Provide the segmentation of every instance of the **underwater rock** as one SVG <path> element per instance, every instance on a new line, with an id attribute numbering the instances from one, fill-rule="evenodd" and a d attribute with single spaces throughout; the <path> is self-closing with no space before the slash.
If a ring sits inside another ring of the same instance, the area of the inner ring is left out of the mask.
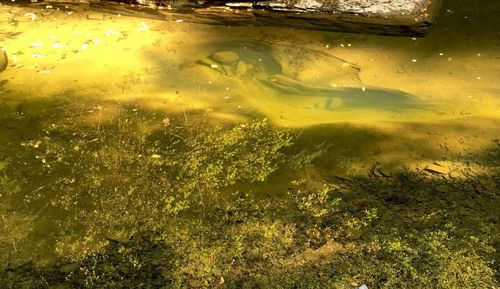
<path id="1" fill-rule="evenodd" d="M 0 72 L 2 72 L 7 68 L 8 62 L 7 54 L 5 50 L 1 49 L 0 50 Z"/>
<path id="2" fill-rule="evenodd" d="M 245 75 L 246 73 L 249 69 L 248 65 L 244 62 L 240 60 L 238 62 L 236 66 L 236 73 L 238 76 Z"/>
<path id="3" fill-rule="evenodd" d="M 213 60 L 220 63 L 228 65 L 232 65 L 236 64 L 239 60 L 240 59 L 238 54 L 232 51 L 217 51 L 219 52 L 215 52 L 209 57 Z"/>
<path id="4" fill-rule="evenodd" d="M 233 70 L 231 66 L 229 65 L 225 64 L 223 65 L 222 66 L 223 70 L 225 75 L 230 77 L 234 76 Z"/>

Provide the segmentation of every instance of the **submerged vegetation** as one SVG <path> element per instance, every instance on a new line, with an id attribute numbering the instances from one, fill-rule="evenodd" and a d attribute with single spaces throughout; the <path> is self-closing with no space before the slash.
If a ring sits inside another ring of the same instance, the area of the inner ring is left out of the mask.
<path id="1" fill-rule="evenodd" d="M 1 215 L 5 234 L 0 237 L 1 282 L 7 288 L 348 288 L 365 283 L 372 288 L 488 288 L 496 285 L 498 234 L 496 227 L 500 179 L 498 175 L 479 175 L 465 179 L 446 177 L 436 178 L 404 170 L 390 177 L 372 176 L 347 178 L 326 176 L 318 182 L 312 182 L 296 173 L 308 168 L 330 149 L 325 145 L 304 149 L 295 145 L 298 133 L 272 127 L 264 118 L 221 126 L 208 121 L 200 114 L 165 115 L 130 105 L 115 109 L 105 105 L 74 105 L 60 100 L 57 114 L 35 116 L 45 120 L 37 127 L 32 127 L 27 139 L 6 145 L 0 168 Z M 3 122 L 29 123 L 34 116 L 14 112 L 4 115 Z M 285 186 L 273 191 L 265 184 L 284 171 L 289 171 Z M 497 146 L 486 154 L 494 155 L 499 151 Z"/>

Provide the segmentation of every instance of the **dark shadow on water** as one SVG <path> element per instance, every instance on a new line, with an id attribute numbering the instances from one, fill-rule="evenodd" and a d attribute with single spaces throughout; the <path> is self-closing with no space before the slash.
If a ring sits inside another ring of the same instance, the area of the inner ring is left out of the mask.
<path id="1" fill-rule="evenodd" d="M 294 87 L 281 85 L 275 82 L 269 81 L 262 81 L 263 84 L 278 91 L 284 98 L 288 95 L 301 97 L 324 97 L 326 100 L 322 109 L 328 110 L 349 109 L 361 108 L 397 112 L 410 109 L 417 109 L 432 110 L 432 105 L 428 104 L 424 104 L 419 101 L 417 97 L 402 91 L 380 88 L 357 88 L 310 88 L 299 85 Z"/>
<path id="2" fill-rule="evenodd" d="M 305 244 L 301 241 L 308 229 L 326 230 L 330 227 L 337 227 L 341 215 L 354 217 L 361 216 L 368 210 L 376 212 L 377 218 L 354 239 L 342 234 L 334 241 L 339 244 L 359 244 L 377 242 L 381 239 L 406 246 L 395 251 L 400 255 L 393 256 L 388 248 L 367 248 L 345 252 L 333 261 L 325 262 L 331 253 L 325 253 L 321 259 L 312 259 L 305 264 L 289 263 L 270 263 L 267 258 L 259 259 L 251 252 L 245 250 L 242 256 L 245 262 L 213 276 L 217 280 L 223 275 L 227 283 L 226 288 L 241 288 L 241 284 L 275 284 L 282 274 L 298 288 L 309 288 L 313 279 L 321 285 L 342 276 L 362 275 L 363 280 L 375 287 L 382 286 L 387 282 L 395 282 L 400 285 L 434 285 L 435 280 L 449 262 L 460 262 L 459 257 L 473 254 L 482 258 L 474 262 L 496 259 L 499 255 L 489 249 L 500 244 L 495 226 L 499 221 L 496 211 L 500 204 L 497 193 L 500 189 L 500 177 L 483 175 L 463 180 L 434 178 L 420 174 L 402 172 L 390 178 L 361 177 L 348 180 L 333 178 L 325 181 L 328 185 L 334 187 L 333 194 L 343 200 L 339 212 L 324 218 L 312 218 L 299 212 L 292 200 L 285 197 L 251 201 L 268 204 L 265 209 L 257 212 L 244 205 L 235 209 L 209 208 L 201 214 L 191 217 L 203 219 L 205 228 L 193 227 L 192 232 L 197 238 L 192 244 L 205 238 L 207 249 L 214 243 L 232 237 L 230 228 L 241 227 L 270 220 L 293 226 L 296 231 L 294 245 L 299 251 L 315 250 L 332 241 L 321 235 Z M 66 263 L 63 258 L 49 268 L 39 268 L 30 264 L 0 272 L 0 278 L 8 285 L 4 288 L 47 288 L 58 285 L 68 288 L 95 288 L 101 286 L 112 288 L 169 288 L 173 286 L 177 260 L 182 260 L 183 256 L 177 255 L 167 236 L 151 232 L 140 232 L 126 242 L 111 241 L 104 251 L 87 257 L 79 263 Z M 390 270 L 402 271 L 409 270 L 423 279 L 391 275 Z M 446 234 L 444 239 L 437 239 L 430 245 L 420 236 L 438 236 Z M 453 263 L 450 268 L 462 274 L 468 264 Z M 411 264 L 405 264 L 401 255 L 415 252 Z M 440 246 L 440 253 L 423 251 L 428 246 Z M 434 263 L 439 253 L 446 257 L 445 264 Z M 287 252 L 283 260 L 292 260 L 297 257 Z M 301 279 L 311 274 L 312 279 L 304 285 Z M 227 200 L 236 205 L 241 199 Z M 498 264 L 490 264 L 492 269 L 498 269 Z M 427 274 L 433 274 L 433 278 L 428 278 Z M 232 254 L 228 251 L 219 254 Z M 213 232 L 208 235 L 205 230 Z M 181 243 L 174 246 L 183 247 Z"/>
<path id="3" fill-rule="evenodd" d="M 327 173 L 333 170 L 342 171 L 349 163 L 370 160 L 379 153 L 379 148 L 383 143 L 400 142 L 400 146 L 394 147 L 394 155 L 409 149 L 404 144 L 409 141 L 398 131 L 391 133 L 348 124 L 320 125 L 296 132 L 298 136 L 293 147 L 286 154 L 292 154 L 321 143 L 325 144 L 325 152 L 313 162 L 314 167 L 325 173 L 319 181 L 336 188 L 335 196 L 343 199 L 342 213 L 360 216 L 365 210 L 376 209 L 378 218 L 355 241 L 346 235 L 340 235 L 336 241 L 345 243 L 354 242 L 370 242 L 379 236 L 388 235 L 406 240 L 408 232 L 431 232 L 451 222 L 459 227 L 457 238 L 462 242 L 468 235 L 486 239 L 495 234 L 494 224 L 498 224 L 498 193 L 500 186 L 498 175 L 478 175 L 462 179 L 430 176 L 403 170 L 387 178 L 373 176 L 347 177 Z M 74 123 L 77 118 L 99 110 L 98 105 L 104 108 L 116 106 L 123 122 L 134 120 L 141 122 L 154 121 L 161 125 L 165 116 L 163 112 L 140 107 L 138 103 L 118 103 L 67 97 L 36 101 L 27 101 L 13 107 L 0 107 L 0 135 L 11 135 L 1 143 L 1 161 L 11 161 L 13 166 L 7 173 L 10 177 L 24 179 L 26 183 L 21 182 L 22 190 L 19 194 L 39 203 L 26 207 L 25 199 L 3 202 L 20 215 L 34 216 L 33 229 L 28 236 L 34 243 L 47 244 L 58 238 L 58 220 L 72 219 L 58 208 L 43 210 L 45 203 L 51 199 L 51 186 L 58 177 L 79 178 L 68 172 L 50 171 L 42 173 L 46 168 L 39 157 L 45 153 L 47 137 L 68 147 L 71 154 L 77 156 L 84 152 L 73 147 L 81 141 L 93 142 L 95 132 L 91 126 L 75 136 L 71 130 L 58 134 L 46 133 L 49 127 Z M 52 285 L 68 286 L 68 288 L 94 288 L 98 285 L 115 284 L 108 288 L 132 288 L 139 284 L 150 284 L 149 288 L 158 288 L 172 283 L 172 270 L 177 270 L 172 260 L 182 260 L 182 256 L 150 232 L 136 234 L 130 241 L 121 243 L 113 241 L 100 253 L 87 256 L 79 264 L 67 264 L 68 260 L 58 258 L 46 268 L 38 268 L 29 258 L 22 264 L 0 272 L 0 280 L 10 288 L 47 288 Z M 336 217 L 319 221 L 315 218 L 300 215 L 287 195 L 274 192 L 286 190 L 293 176 L 289 175 L 275 181 L 272 176 L 267 182 L 238 187 L 249 193 L 265 190 L 269 194 L 254 194 L 264 197 L 261 201 L 267 205 L 257 212 L 244 208 L 238 214 L 225 206 L 237 204 L 239 199 L 228 198 L 220 207 L 207 207 L 180 218 L 179 228 L 190 227 L 188 221 L 204 224 L 192 227 L 193 241 L 207 236 L 207 244 L 214 244 L 232 234 L 231 228 L 270 220 L 296 228 L 298 236 L 294 240 L 297 250 L 316 249 L 328 241 L 321 234 L 305 245 L 301 236 L 309 228 L 337 225 Z M 258 274 L 265 275 L 272 269 L 275 274 L 288 274 L 301 269 L 293 266 L 282 268 L 267 267 L 269 262 L 259 263 L 261 259 L 243 250 L 243 261 L 256 265 L 246 270 L 266 269 Z M 322 278 L 331 278 L 339 274 L 355 275 L 364 273 L 364 266 L 337 266 L 332 272 L 320 263 L 310 272 L 325 272 Z M 498 146 L 476 154 L 480 157 L 470 160 L 489 166 L 498 165 Z M 246 275 L 236 270 L 220 272 L 229 282 L 256 283 L 255 274 Z M 439 154 L 431 144 L 423 142 L 411 144 L 419 147 L 419 151 L 432 157 Z M 101 126 L 101 130 L 107 130 L 111 140 L 126 139 L 116 135 L 114 126 Z M 473 127 L 442 124 L 443 128 L 460 131 L 474 130 Z M 20 142 L 29 142 L 33 145 L 28 152 L 21 152 Z M 383 282 L 384 271 L 366 277 Z M 406 125 L 413 130 L 426 130 L 424 124 Z M 125 142 L 119 157 L 125 155 L 129 142 Z M 33 259 L 35 253 L 28 250 L 22 253 Z M 183 121 L 186 115 L 171 116 L 172 121 L 177 117 Z M 138 181 L 145 172 L 136 171 Z M 492 244 L 498 247 L 498 239 L 493 238 Z M 104 183 L 105 188 L 112 188 L 113 184 Z M 375 256 L 373 252 L 367 251 L 365 256 Z M 95 283 L 84 285 L 91 278 Z M 350 262 L 348 256 L 340 262 Z M 37 140 L 41 140 L 39 147 L 35 147 Z M 187 117 L 196 117 L 196 111 Z M 339 272 L 337 268 L 350 268 Z M 70 196 L 73 191 L 63 191 Z M 452 243 L 446 245 L 455 250 Z M 116 142 L 108 144 L 118 147 Z M 484 253 L 485 259 L 491 253 Z M 138 261 L 142 266 L 134 265 Z"/>

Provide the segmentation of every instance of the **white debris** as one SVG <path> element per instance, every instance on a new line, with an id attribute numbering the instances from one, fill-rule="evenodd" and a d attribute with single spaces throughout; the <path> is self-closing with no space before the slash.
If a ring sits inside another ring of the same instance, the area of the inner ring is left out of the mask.
<path id="1" fill-rule="evenodd" d="M 107 36 L 112 35 L 118 35 L 119 33 L 118 31 L 111 29 L 108 30 L 104 32 L 105 33 L 103 34 Z"/>
<path id="2" fill-rule="evenodd" d="M 80 51 L 86 50 L 88 48 L 88 44 L 86 41 L 85 44 L 84 42 L 80 48 Z"/>
<path id="3" fill-rule="evenodd" d="M 146 23 L 142 21 L 140 24 L 141 24 L 141 28 L 140 26 L 137 30 L 139 32 L 145 31 L 149 28 L 148 27 Z"/>
<path id="4" fill-rule="evenodd" d="M 34 47 L 38 47 L 43 46 L 44 42 L 40 41 L 33 43 L 29 46 L 33 48 Z"/>

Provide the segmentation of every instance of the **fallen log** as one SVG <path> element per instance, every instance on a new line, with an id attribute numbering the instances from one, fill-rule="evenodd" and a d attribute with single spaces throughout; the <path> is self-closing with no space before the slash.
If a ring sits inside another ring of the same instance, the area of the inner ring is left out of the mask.
<path id="1" fill-rule="evenodd" d="M 424 36 L 430 29 L 439 9 L 440 0 L 300 0 L 242 1 L 238 2 L 226 0 L 185 0 L 181 1 L 169 0 L 131 0 L 111 1 L 115 3 L 114 8 L 110 8 L 110 1 L 83 0 L 49 0 L 45 2 L 79 2 L 86 1 L 90 9 L 114 11 L 131 16 L 153 17 L 159 19 L 167 19 L 174 15 L 183 15 L 183 21 L 191 22 L 239 26 L 283 26 L 304 29 L 405 36 Z M 115 4 L 121 2 L 119 6 Z M 128 5 L 123 5 L 124 1 Z"/>

